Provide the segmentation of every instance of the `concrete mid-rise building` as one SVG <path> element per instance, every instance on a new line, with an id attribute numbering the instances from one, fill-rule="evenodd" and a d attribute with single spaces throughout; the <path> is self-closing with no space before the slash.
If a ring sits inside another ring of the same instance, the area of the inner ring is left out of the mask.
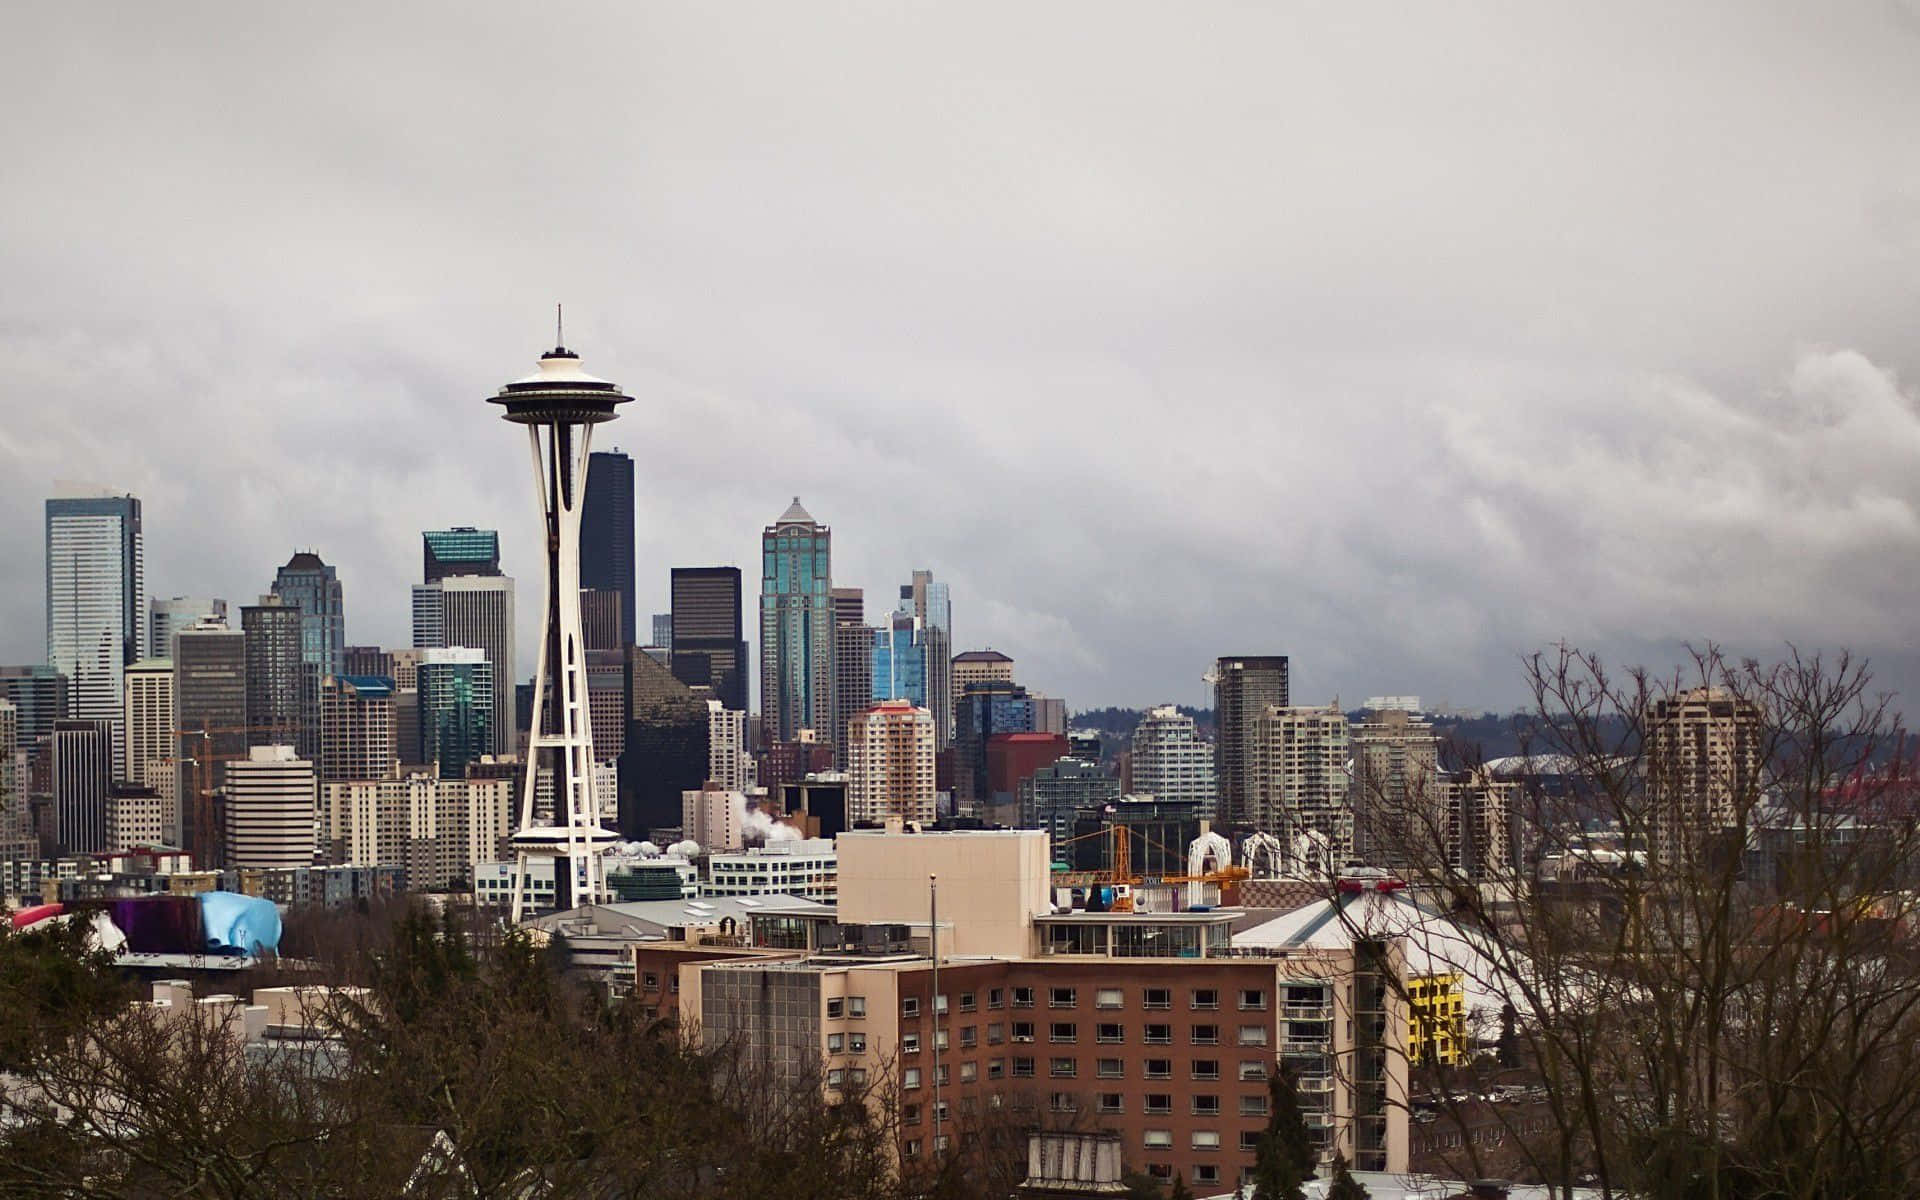
<path id="1" fill-rule="evenodd" d="M 1314 707 L 1270 705 L 1257 732 L 1257 757 L 1250 814 L 1253 827 L 1280 840 L 1287 874 L 1304 873 L 1325 876 L 1354 853 L 1353 782 L 1348 766 L 1353 754 L 1348 717 L 1336 705 Z"/>
<path id="2" fill-rule="evenodd" d="M 995 682 L 1009 684 L 1014 682 L 1015 663 L 1012 657 L 996 650 L 984 649 L 961 652 L 953 656 L 949 663 L 949 685 L 955 710 L 953 720 L 958 721 L 958 705 L 970 684 Z"/>
<path id="3" fill-rule="evenodd" d="M 792 896 L 829 903 L 836 899 L 838 871 L 834 840 L 825 838 L 780 840 L 736 852 L 712 854 L 707 858 L 705 876 L 699 886 L 700 895 L 733 897 L 773 895 Z"/>
<path id="4" fill-rule="evenodd" d="M 375 780 L 395 777 L 399 761 L 396 718 L 396 694 L 392 679 L 377 677 L 338 676 L 327 679 L 321 687 L 319 773 L 321 781 Z"/>
<path id="5" fill-rule="evenodd" d="M 1445 859 L 1447 852 L 1447 796 L 1438 765 L 1439 741 L 1430 724 L 1401 708 L 1372 711 L 1352 734 L 1354 772 L 1353 785 L 1354 854 L 1369 865 L 1418 873 Z"/>
<path id="6" fill-rule="evenodd" d="M 126 669 L 125 688 L 126 738 L 118 777 L 125 781 L 145 786 L 158 787 L 155 775 L 172 773 L 175 753 L 174 665 L 169 658 L 149 658 L 132 664 Z M 169 780 L 165 792 L 172 796 L 175 785 Z"/>
<path id="7" fill-rule="evenodd" d="M 171 831 L 170 820 L 172 814 L 168 802 L 155 787 L 117 781 L 111 788 L 107 802 L 105 846 L 110 850 L 121 851 L 133 848 L 166 845 Z"/>
<path id="8" fill-rule="evenodd" d="M 1138 723 L 1130 740 L 1131 788 L 1134 793 L 1149 794 L 1162 801 L 1197 804 L 1202 814 L 1210 818 L 1216 814 L 1215 764 L 1213 746 L 1200 738 L 1193 718 L 1171 705 L 1151 708 Z"/>
<path id="9" fill-rule="evenodd" d="M 336 865 L 403 867 L 409 891 L 441 890 L 461 880 L 472 881 L 476 865 L 506 860 L 516 822 L 519 775 L 509 761 L 499 773 L 447 781 L 422 771 L 404 777 L 321 783 L 321 822 L 327 857 Z"/>
<path id="10" fill-rule="evenodd" d="M 1728 688 L 1702 686 L 1657 700 L 1646 715 L 1643 759 L 1653 857 L 1662 867 L 1685 868 L 1712 862 L 1710 847 L 1728 831 L 1738 827 L 1764 789 L 1763 713 L 1755 703 Z M 1733 845 L 1724 851 L 1737 854 L 1741 848 Z"/>
<path id="11" fill-rule="evenodd" d="M 904 700 L 881 701 L 852 721 L 849 734 L 849 818 L 854 821 L 883 821 L 894 818 L 906 821 L 930 822 L 936 818 L 935 749 L 936 734 L 931 712 Z"/>
<path id="12" fill-rule="evenodd" d="M 226 865 L 236 869 L 290 868 L 313 865 L 316 852 L 316 774 L 313 763 L 299 758 L 291 745 L 252 746 L 246 759 L 228 764 L 226 792 Z"/>
<path id="13" fill-rule="evenodd" d="M 710 783 L 700 788 L 683 791 L 680 828 L 682 837 L 695 843 L 708 852 L 738 851 L 742 848 L 746 817 L 747 798 L 742 792 Z"/>
<path id="14" fill-rule="evenodd" d="M 744 792 L 754 787 L 757 781 L 755 763 L 746 746 L 746 713 L 725 708 L 718 699 L 706 701 L 708 713 L 708 752 L 709 758 L 708 781 L 728 790 Z"/>

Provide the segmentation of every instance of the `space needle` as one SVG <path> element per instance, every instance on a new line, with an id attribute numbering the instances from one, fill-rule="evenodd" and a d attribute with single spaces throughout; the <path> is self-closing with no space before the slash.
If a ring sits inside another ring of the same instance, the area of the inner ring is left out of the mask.
<path id="1" fill-rule="evenodd" d="M 503 406 L 503 419 L 528 427 L 538 505 L 544 525 L 547 562 L 545 615 L 534 686 L 532 722 L 518 828 L 512 839 L 515 856 L 511 921 L 520 923 L 530 900 L 529 863 L 545 859 L 553 864 L 556 912 L 604 898 L 605 889 L 601 854 L 618 836 L 601 825 L 593 785 L 593 749 L 579 583 L 580 533 L 593 426 L 616 418 L 616 406 L 631 400 L 615 384 L 583 372 L 578 356 L 567 349 L 557 320 L 556 347 L 540 358 L 537 372 L 503 386 L 488 402 Z M 551 766 L 553 786 L 552 824 L 536 824 L 536 786 L 542 766 Z"/>

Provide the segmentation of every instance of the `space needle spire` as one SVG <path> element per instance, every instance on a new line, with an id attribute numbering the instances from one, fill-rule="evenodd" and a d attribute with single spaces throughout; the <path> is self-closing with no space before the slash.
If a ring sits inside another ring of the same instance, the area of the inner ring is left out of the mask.
<path id="1" fill-rule="evenodd" d="M 544 623 L 534 687 L 533 712 L 518 829 L 513 838 L 515 858 L 511 920 L 518 925 L 530 900 L 529 864 L 542 858 L 553 862 L 556 911 L 605 898 L 601 853 L 618 835 L 601 826 L 593 785 L 593 750 L 579 584 L 580 533 L 593 426 L 617 417 L 616 406 L 632 399 L 610 382 L 583 372 L 577 355 L 559 344 L 540 358 L 538 372 L 505 385 L 488 402 L 503 406 L 503 419 L 528 427 L 538 503 L 545 531 L 547 585 Z M 536 785 L 542 766 L 551 766 L 553 785 L 552 824 L 536 824 Z M 556 311 L 556 337 L 563 336 Z"/>

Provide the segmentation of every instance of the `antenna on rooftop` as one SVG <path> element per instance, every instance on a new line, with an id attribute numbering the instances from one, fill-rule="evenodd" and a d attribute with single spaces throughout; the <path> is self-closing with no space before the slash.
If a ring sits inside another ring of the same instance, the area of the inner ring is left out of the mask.
<path id="1" fill-rule="evenodd" d="M 563 304 L 556 302 L 556 346 L 564 349 L 563 318 Z"/>

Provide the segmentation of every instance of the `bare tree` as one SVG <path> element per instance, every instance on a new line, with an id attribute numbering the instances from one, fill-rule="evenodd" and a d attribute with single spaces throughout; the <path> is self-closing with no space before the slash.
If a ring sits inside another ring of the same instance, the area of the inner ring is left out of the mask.
<path id="1" fill-rule="evenodd" d="M 1563 646 L 1528 662 L 1533 708 L 1523 724 L 1525 763 L 1497 779 L 1466 753 L 1402 806 L 1389 832 L 1395 861 L 1442 914 L 1400 932 L 1515 1011 L 1502 1045 L 1540 1088 L 1532 1105 L 1486 1105 L 1455 1088 L 1480 1076 L 1438 1063 L 1430 1067 L 1443 1114 L 1464 1136 L 1473 1122 L 1491 1137 L 1460 1137 L 1455 1169 L 1481 1176 L 1494 1162 L 1555 1186 L 1585 1178 L 1607 1195 L 1794 1198 L 1909 1195 L 1920 1171 L 1920 1092 L 1907 1085 L 1920 1061 L 1920 956 L 1913 941 L 1911 889 L 1920 870 L 1920 822 L 1910 779 L 1887 775 L 1900 747 L 1899 723 L 1859 662 L 1790 653 L 1779 665 L 1729 661 L 1709 647 L 1673 676 L 1612 675 L 1596 657 Z M 1499 827 L 1494 853 L 1471 846 L 1471 830 Z"/>

